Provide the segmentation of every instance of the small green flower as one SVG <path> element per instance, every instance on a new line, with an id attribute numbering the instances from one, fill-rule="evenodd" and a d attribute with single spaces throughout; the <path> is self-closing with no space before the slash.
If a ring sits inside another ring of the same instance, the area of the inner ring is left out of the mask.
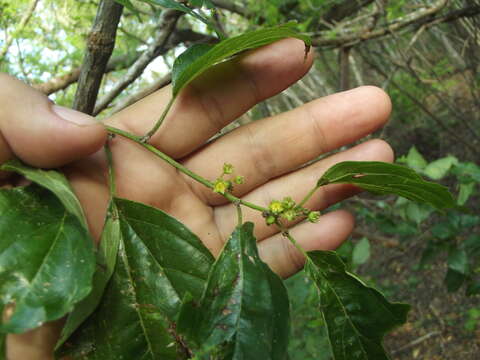
<path id="1" fill-rule="evenodd" d="M 234 168 L 232 164 L 228 163 L 224 163 L 223 168 L 223 174 L 232 174 L 234 170 Z"/>
<path id="2" fill-rule="evenodd" d="M 279 214 L 283 212 L 284 210 L 284 208 L 281 201 L 276 200 L 272 200 L 269 206 L 269 210 L 274 214 Z"/>
<path id="3" fill-rule="evenodd" d="M 282 217 L 289 221 L 293 221 L 297 216 L 297 212 L 292 209 L 289 209 L 282 213 Z"/>
<path id="4" fill-rule="evenodd" d="M 276 217 L 272 215 L 270 215 L 266 217 L 266 221 L 267 225 L 271 225 L 275 223 L 276 221 Z"/>
<path id="5" fill-rule="evenodd" d="M 319 211 L 310 211 L 307 217 L 308 221 L 312 222 L 313 223 L 317 222 L 320 218 L 320 214 L 321 215 Z"/>
<path id="6" fill-rule="evenodd" d="M 237 184 L 243 184 L 244 182 L 244 177 L 242 176 L 236 176 L 233 181 Z"/>
<path id="7" fill-rule="evenodd" d="M 294 208 L 296 204 L 294 200 L 290 197 L 285 197 L 282 202 L 283 207 L 287 210 L 292 209 Z"/>
<path id="8" fill-rule="evenodd" d="M 214 184 L 213 191 L 220 194 L 225 194 L 231 187 L 231 182 L 224 180 L 219 178 L 219 179 L 216 180 Z"/>

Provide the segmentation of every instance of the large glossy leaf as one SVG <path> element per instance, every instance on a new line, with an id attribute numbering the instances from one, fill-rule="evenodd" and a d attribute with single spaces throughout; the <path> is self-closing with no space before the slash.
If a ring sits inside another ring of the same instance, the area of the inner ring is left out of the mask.
<path id="1" fill-rule="evenodd" d="M 331 349 L 335 360 L 382 360 L 388 358 L 381 344 L 383 336 L 391 329 L 405 323 L 409 305 L 389 303 L 382 294 L 372 288 L 368 287 L 361 281 L 353 275 L 347 272 L 344 264 L 334 252 L 313 251 L 308 253 L 309 258 L 304 269 L 314 282 L 319 294 L 320 308 L 327 326 Z"/>
<path id="2" fill-rule="evenodd" d="M 43 170 L 38 168 L 34 168 L 27 165 L 16 159 L 8 162 L 0 166 L 0 170 L 16 172 L 22 175 L 29 180 L 49 190 L 55 194 L 63 204 L 67 210 L 77 217 L 85 228 L 87 228 L 87 223 L 80 203 L 68 181 L 62 173 L 52 170 Z"/>
<path id="3" fill-rule="evenodd" d="M 456 206 L 456 203 L 446 187 L 430 182 L 424 180 L 414 171 L 406 167 L 399 165 L 381 162 L 363 162 L 347 161 L 335 165 L 328 169 L 318 182 L 318 186 L 337 183 L 344 183 L 353 184 L 371 192 L 378 194 L 395 194 L 420 203 L 427 203 L 439 209 L 443 209 Z"/>
<path id="4" fill-rule="evenodd" d="M 47 321 L 58 319 L 73 309 L 74 304 L 83 299 L 90 291 L 94 265 L 93 241 L 76 216 L 72 215 L 52 193 L 35 185 L 24 188 L 15 188 L 11 190 L 0 189 L 0 314 L 7 304 L 15 304 L 15 309 L 11 318 L 0 326 L 0 331 L 20 333 L 38 326 Z"/>
<path id="5" fill-rule="evenodd" d="M 174 321 L 181 305 L 181 300 L 188 292 L 200 298 L 211 265 L 214 259 L 198 238 L 178 221 L 161 211 L 145 205 L 122 199 L 115 199 L 120 227 L 119 251 L 114 272 L 105 292 L 101 303 L 97 309 L 63 346 L 58 352 L 61 356 L 67 354 L 76 359 L 182 359 L 187 357 L 187 351 L 176 336 Z"/>
<path id="6" fill-rule="evenodd" d="M 246 223 L 235 230 L 211 270 L 206 289 L 201 300 L 197 302 L 192 300 L 184 304 L 177 326 L 178 330 L 186 335 L 187 340 L 196 345 L 198 355 L 223 353 L 222 359 L 266 359 L 279 360 L 287 358 L 287 346 L 289 330 L 289 306 L 288 297 L 282 281 L 259 257 L 252 223 Z"/>
<path id="7" fill-rule="evenodd" d="M 103 294 L 108 282 L 113 274 L 116 263 L 117 256 L 120 239 L 120 222 L 118 218 L 118 211 L 113 201 L 109 207 L 107 217 L 104 226 L 99 247 L 96 253 L 96 269 L 93 277 L 92 290 L 88 296 L 75 306 L 74 310 L 70 313 L 62 330 L 61 336 L 57 344 L 57 348 L 63 344 L 81 324 L 84 321 L 90 316 L 100 303 Z"/>
<path id="8" fill-rule="evenodd" d="M 291 37 L 299 39 L 305 42 L 307 49 L 310 45 L 310 38 L 295 31 L 294 24 L 290 23 L 284 25 L 248 32 L 241 35 L 224 40 L 209 48 L 205 46 L 201 47 L 197 46 L 195 50 L 188 50 L 179 56 L 173 65 L 172 74 L 173 96 L 177 95 L 181 89 L 207 69 L 216 64 L 244 51 L 272 43 L 278 40 Z"/>

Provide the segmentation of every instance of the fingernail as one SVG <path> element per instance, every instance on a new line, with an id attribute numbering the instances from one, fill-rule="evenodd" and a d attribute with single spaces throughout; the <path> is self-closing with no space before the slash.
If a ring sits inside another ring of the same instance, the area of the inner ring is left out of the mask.
<path id="1" fill-rule="evenodd" d="M 99 124 L 99 123 L 95 118 L 91 116 L 72 109 L 56 105 L 53 105 L 52 108 L 53 112 L 63 119 L 67 121 L 75 124 L 81 126 L 86 126 L 90 125 Z"/>

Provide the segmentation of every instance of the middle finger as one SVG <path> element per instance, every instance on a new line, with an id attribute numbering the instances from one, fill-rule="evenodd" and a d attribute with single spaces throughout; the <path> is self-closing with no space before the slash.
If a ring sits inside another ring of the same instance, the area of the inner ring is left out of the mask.
<path id="1" fill-rule="evenodd" d="M 245 184 L 236 187 L 233 192 L 237 196 L 242 196 L 273 178 L 280 176 L 293 170 L 324 153 L 357 140 L 374 131 L 386 122 L 391 110 L 390 98 L 379 88 L 367 86 L 321 98 L 285 113 L 246 125 L 221 138 L 184 160 L 184 166 L 208 179 L 213 180 L 220 175 L 223 163 L 230 163 L 234 165 L 236 174 L 245 176 Z M 211 205 L 219 205 L 227 202 L 224 198 L 199 184 L 188 179 L 192 183 L 192 187 Z"/>

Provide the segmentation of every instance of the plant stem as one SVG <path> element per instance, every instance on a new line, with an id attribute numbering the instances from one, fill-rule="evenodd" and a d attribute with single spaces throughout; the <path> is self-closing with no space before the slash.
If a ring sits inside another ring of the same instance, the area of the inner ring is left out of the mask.
<path id="1" fill-rule="evenodd" d="M 281 234 L 289 240 L 305 257 L 306 259 L 310 259 L 307 253 L 293 237 L 290 233 L 287 227 L 285 227 L 280 220 L 277 220 L 275 224 L 276 224 L 281 231 Z"/>
<path id="2" fill-rule="evenodd" d="M 176 98 L 174 95 L 169 101 L 167 105 L 159 119 L 156 122 L 152 129 L 145 134 L 141 139 L 141 141 L 145 143 L 149 141 L 149 140 L 156 132 L 160 127 L 165 119 L 175 100 Z"/>
<path id="3" fill-rule="evenodd" d="M 241 226 L 243 223 L 243 216 L 241 206 L 240 204 L 236 204 L 237 212 L 238 226 Z"/>
<path id="4" fill-rule="evenodd" d="M 212 182 L 193 172 L 164 153 L 153 146 L 143 141 L 143 137 L 138 136 L 117 128 L 109 126 L 105 127 L 110 133 L 119 135 L 137 143 L 163 160 L 174 167 L 181 172 L 207 187 L 213 190 L 214 186 Z M 258 211 L 264 212 L 268 212 L 267 208 L 243 200 L 227 192 L 222 194 L 226 199 L 235 204 L 240 204 Z"/>
<path id="5" fill-rule="evenodd" d="M 113 199 L 116 193 L 116 184 L 115 180 L 113 162 L 113 158 L 110 146 L 109 141 L 107 141 L 104 147 L 106 155 L 108 167 L 108 173 L 109 185 L 110 195 Z"/>
<path id="6" fill-rule="evenodd" d="M 313 195 L 313 194 L 321 187 L 317 185 L 312 189 L 311 189 L 307 195 L 305 197 L 298 205 L 298 206 L 303 207 L 303 206 Z"/>
<path id="7" fill-rule="evenodd" d="M 249 202 L 248 202 L 241 199 L 235 196 L 230 193 L 226 193 L 222 195 L 228 200 L 233 203 L 238 203 L 240 204 L 261 212 L 266 212 L 270 211 L 266 208 Z"/>

